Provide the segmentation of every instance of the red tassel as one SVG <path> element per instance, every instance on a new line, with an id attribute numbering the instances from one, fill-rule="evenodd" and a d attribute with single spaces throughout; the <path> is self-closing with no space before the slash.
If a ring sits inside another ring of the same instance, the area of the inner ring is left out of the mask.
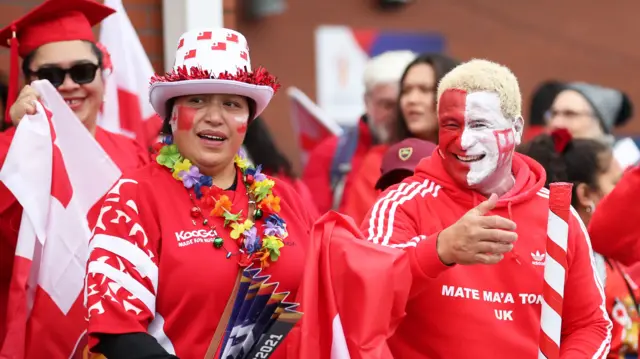
<path id="1" fill-rule="evenodd" d="M 9 84 L 5 117 L 5 122 L 10 125 L 12 122 L 10 115 L 10 109 L 13 104 L 17 98 L 19 82 L 19 67 L 18 40 L 16 34 L 16 26 L 13 24 L 11 28 L 12 32 L 12 37 L 10 40 L 10 63 Z"/>
<path id="2" fill-rule="evenodd" d="M 259 86 L 270 86 L 276 93 L 281 86 L 278 82 L 276 77 L 272 75 L 265 69 L 261 67 L 252 72 L 248 72 L 246 68 L 237 70 L 239 71 L 235 75 L 228 72 L 223 73 L 216 77 L 212 75 L 209 71 L 196 67 L 192 67 L 188 71 L 185 65 L 169 72 L 162 76 L 154 75 L 151 79 L 150 84 L 158 82 L 174 82 L 187 80 L 208 79 L 218 79 L 242 82 Z"/>

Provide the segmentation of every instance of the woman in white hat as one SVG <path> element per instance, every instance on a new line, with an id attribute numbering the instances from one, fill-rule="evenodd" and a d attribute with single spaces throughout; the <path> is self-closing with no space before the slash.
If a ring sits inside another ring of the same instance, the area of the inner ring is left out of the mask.
<path id="1" fill-rule="evenodd" d="M 263 268 L 262 274 L 271 275 L 269 282 L 279 282 L 277 292 L 290 292 L 288 299 L 294 299 L 301 277 L 309 233 L 313 220 L 300 199 L 290 187 L 261 173 L 260 168 L 252 168 L 239 151 L 249 122 L 263 111 L 279 86 L 275 78 L 262 68 L 251 71 L 248 47 L 244 35 L 232 30 L 218 28 L 186 32 L 180 39 L 173 71 L 163 76 L 154 76 L 150 89 L 150 101 L 159 115 L 165 119 L 166 139 L 159 147 L 155 162 L 145 168 L 124 176 L 107 196 L 91 242 L 86 285 L 86 292 L 91 350 L 111 358 L 161 358 L 165 357 L 196 358 L 210 357 L 219 347 L 219 333 L 226 327 L 239 271 L 250 265 Z M 275 350 L 273 358 L 286 358 L 286 349 Z"/>

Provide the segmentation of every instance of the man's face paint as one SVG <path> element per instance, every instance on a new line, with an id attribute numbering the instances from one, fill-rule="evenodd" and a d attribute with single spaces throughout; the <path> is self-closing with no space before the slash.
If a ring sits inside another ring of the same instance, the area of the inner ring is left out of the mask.
<path id="1" fill-rule="evenodd" d="M 438 114 L 439 124 L 439 145 L 445 168 L 449 175 L 458 183 L 466 187 L 490 187 L 504 178 L 494 178 L 494 174 L 501 177 L 510 175 L 511 169 L 511 160 L 518 137 L 513 120 L 504 117 L 501 110 L 499 96 L 492 92 L 478 92 L 468 93 L 462 90 L 451 89 L 444 92 L 440 99 Z"/>
<path id="2" fill-rule="evenodd" d="M 191 107 L 179 105 L 175 105 L 173 108 L 171 121 L 172 131 L 191 131 L 194 125 L 195 117 L 197 109 Z"/>

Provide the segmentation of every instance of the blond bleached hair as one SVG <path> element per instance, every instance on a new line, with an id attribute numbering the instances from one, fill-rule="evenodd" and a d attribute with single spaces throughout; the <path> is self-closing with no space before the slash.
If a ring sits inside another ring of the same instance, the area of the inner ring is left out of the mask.
<path id="1" fill-rule="evenodd" d="M 502 113 L 505 117 L 513 120 L 521 117 L 522 109 L 522 98 L 517 78 L 508 67 L 483 59 L 473 59 L 457 66 L 443 77 L 438 86 L 437 93 L 438 100 L 444 92 L 449 89 L 457 89 L 466 91 L 468 93 L 485 91 L 497 93 L 500 99 Z"/>

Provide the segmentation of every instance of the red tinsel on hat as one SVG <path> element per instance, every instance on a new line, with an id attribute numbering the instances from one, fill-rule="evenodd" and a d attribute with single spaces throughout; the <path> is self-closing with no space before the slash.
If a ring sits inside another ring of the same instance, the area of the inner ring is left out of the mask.
<path id="1" fill-rule="evenodd" d="M 212 79 L 236 81 L 259 86 L 270 86 L 276 93 L 281 86 L 275 77 L 262 67 L 258 67 L 254 72 L 249 72 L 245 66 L 244 69 L 238 69 L 237 73 L 233 74 L 226 71 L 216 76 L 212 75 L 210 71 L 197 67 L 191 67 L 189 71 L 186 66 L 182 66 L 162 75 L 155 75 L 150 79 L 150 84 L 161 82 L 175 82 L 189 80 L 199 80 Z"/>

